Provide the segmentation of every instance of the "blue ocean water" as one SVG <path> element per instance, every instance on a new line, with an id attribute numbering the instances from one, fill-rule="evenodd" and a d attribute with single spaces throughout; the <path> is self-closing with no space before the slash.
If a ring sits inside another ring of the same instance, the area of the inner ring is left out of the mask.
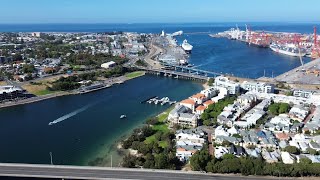
<path id="1" fill-rule="evenodd" d="M 238 24 L 240 29 L 245 29 L 245 23 L 197 23 L 175 24 L 169 24 L 0 24 L 0 31 L 7 32 L 31 32 L 35 31 L 46 32 L 100 32 L 121 31 L 151 33 L 159 33 L 163 30 L 169 33 L 182 30 L 186 33 L 182 37 L 178 37 L 179 44 L 186 38 L 194 47 L 192 54 L 190 57 L 190 63 L 196 65 L 200 69 L 210 70 L 210 71 L 227 73 L 242 77 L 257 78 L 263 76 L 265 71 L 267 77 L 276 76 L 296 67 L 300 65 L 299 58 L 295 58 L 275 53 L 268 49 L 262 49 L 254 47 L 250 47 L 241 42 L 222 39 L 212 38 L 207 35 L 210 33 L 215 33 L 227 30 L 234 27 Z M 313 27 L 320 24 L 292 23 L 250 23 L 251 29 L 256 30 L 308 33 L 313 33 Z M 208 32 L 201 34 L 191 34 L 196 32 Z M 305 63 L 311 60 L 307 58 L 304 58 Z"/>

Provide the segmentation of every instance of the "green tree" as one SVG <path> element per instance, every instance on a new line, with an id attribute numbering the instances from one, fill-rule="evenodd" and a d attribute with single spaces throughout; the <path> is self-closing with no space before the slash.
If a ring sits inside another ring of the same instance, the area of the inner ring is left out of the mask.
<path id="1" fill-rule="evenodd" d="M 198 151 L 191 157 L 190 162 L 192 169 L 196 171 L 203 170 L 205 170 L 208 162 L 211 160 L 208 150 L 208 148 L 209 147 L 205 146 L 199 151 Z"/>
<path id="2" fill-rule="evenodd" d="M 292 154 L 300 154 L 300 151 L 297 147 L 293 146 L 288 146 L 284 148 L 285 151 Z"/>

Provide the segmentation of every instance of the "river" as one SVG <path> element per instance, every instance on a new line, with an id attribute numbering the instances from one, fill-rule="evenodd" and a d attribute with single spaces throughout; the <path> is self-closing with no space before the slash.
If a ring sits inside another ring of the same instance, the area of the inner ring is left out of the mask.
<path id="1" fill-rule="evenodd" d="M 115 153 L 114 142 L 129 132 L 134 128 L 140 125 L 149 117 L 157 114 L 164 110 L 167 106 L 144 104 L 140 104 L 141 101 L 151 96 L 168 97 L 173 100 L 180 100 L 189 96 L 201 90 L 203 85 L 195 82 L 155 76 L 151 75 L 147 75 L 126 82 L 120 85 L 116 85 L 110 88 L 88 94 L 59 97 L 35 103 L 2 109 L 0 109 L 0 140 L 1 144 L 0 153 L 0 162 L 35 163 L 41 163 L 46 164 L 50 163 L 50 158 L 49 153 L 52 152 L 54 164 L 75 165 L 86 165 L 91 161 L 98 157 L 108 157 L 108 153 L 114 153 L 113 162 L 116 166 L 121 158 Z M 59 118 L 64 120 L 54 125 L 49 126 L 48 123 Z M 126 114 L 128 118 L 124 119 L 119 118 L 121 114 Z"/>

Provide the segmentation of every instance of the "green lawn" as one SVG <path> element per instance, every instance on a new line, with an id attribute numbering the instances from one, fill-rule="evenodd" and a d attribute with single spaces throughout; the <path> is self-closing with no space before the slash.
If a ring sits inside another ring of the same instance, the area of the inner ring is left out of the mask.
<path id="1" fill-rule="evenodd" d="M 132 72 L 125 75 L 125 77 L 129 78 L 127 79 L 132 79 L 138 77 L 139 77 L 145 74 L 145 72 L 143 71 L 134 71 L 136 72 Z"/>
<path id="2" fill-rule="evenodd" d="M 157 124 L 159 125 L 154 125 L 152 128 L 157 131 L 162 131 L 164 133 L 169 132 L 168 125 L 166 124 Z"/>
<path id="3" fill-rule="evenodd" d="M 40 96 L 51 94 L 56 92 L 58 91 L 52 91 L 45 89 L 46 90 L 41 90 L 34 93 L 35 95 Z"/>
<path id="4" fill-rule="evenodd" d="M 167 109 L 167 110 L 162 113 L 158 115 L 158 118 L 159 122 L 163 122 L 167 119 L 170 112 L 170 111 L 174 109 L 174 106 L 171 106 L 171 107 Z"/>

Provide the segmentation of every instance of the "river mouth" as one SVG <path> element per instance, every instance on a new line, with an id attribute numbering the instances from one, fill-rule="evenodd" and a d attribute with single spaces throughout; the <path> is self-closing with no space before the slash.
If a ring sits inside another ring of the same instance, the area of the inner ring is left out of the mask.
<path id="1" fill-rule="evenodd" d="M 121 155 L 126 152 L 118 152 L 116 147 L 119 141 L 127 135 L 136 127 L 143 124 L 147 118 L 155 115 L 168 108 L 168 106 L 141 104 L 140 102 L 150 97 L 155 96 L 163 97 L 167 96 L 174 100 L 181 100 L 203 89 L 200 83 L 190 81 L 146 75 L 142 77 L 130 80 L 120 85 L 116 85 L 110 88 L 99 91 L 81 95 L 73 95 L 54 98 L 35 103 L 0 109 L 0 139 L 2 147 L 6 147 L 0 149 L 0 162 L 29 163 L 50 164 L 50 158 L 49 153 L 52 152 L 53 156 L 53 163 L 59 165 L 94 165 L 93 161 L 100 157 L 103 157 L 103 163 L 96 163 L 97 165 L 109 166 L 112 153 L 113 161 L 116 167 L 120 163 Z M 128 118 L 120 119 L 121 114 L 126 114 Z M 56 124 L 48 125 L 51 121 L 59 120 Z"/>

